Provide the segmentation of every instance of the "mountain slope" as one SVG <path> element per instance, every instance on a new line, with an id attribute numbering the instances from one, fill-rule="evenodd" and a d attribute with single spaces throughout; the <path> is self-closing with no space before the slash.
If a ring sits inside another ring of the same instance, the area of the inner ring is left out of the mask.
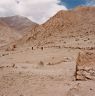
<path id="1" fill-rule="evenodd" d="M 43 34 L 43 35 L 45 39 L 45 40 L 42 44 L 42 45 L 46 43 L 46 44 L 52 41 L 54 44 L 52 45 L 60 45 L 60 44 L 64 46 L 73 46 L 71 47 L 76 46 L 76 47 L 79 46 L 80 47 L 85 46 L 86 48 L 87 44 L 91 44 L 91 46 L 95 46 L 93 45 L 95 42 L 94 38 L 95 34 L 95 7 L 79 7 L 75 9 L 70 11 L 61 11 L 57 13 L 57 14 L 44 24 L 42 25 L 46 30 Z M 93 44 L 90 43 L 92 42 Z"/>
<path id="2" fill-rule="evenodd" d="M 57 46 L 74 47 L 88 47 L 90 45 L 92 47 L 94 47 L 95 45 L 94 46 L 95 40 L 94 41 L 95 32 L 95 7 L 79 7 L 73 10 L 67 11 L 62 11 L 62 10 L 59 12 L 49 20 L 41 26 L 46 30 L 42 32 L 39 32 L 38 36 L 36 37 L 40 39 L 40 45 L 45 46 Z M 40 37 L 40 34 L 44 34 L 42 35 Z"/>
<path id="3" fill-rule="evenodd" d="M 36 46 L 53 47 L 57 46 L 69 48 L 79 48 L 86 49 L 95 48 L 95 7 L 79 7 L 77 8 L 72 10 L 66 11 L 62 11 L 64 10 L 59 11 L 56 15 L 52 17 L 45 23 L 39 26 L 34 28 L 31 32 L 31 33 L 24 36 L 23 38 L 16 42 L 16 45 L 23 46 L 21 45 Z"/>
<path id="4" fill-rule="evenodd" d="M 5 23 L 9 25 L 9 27 L 13 28 L 19 33 L 23 34 L 31 30 L 32 30 L 33 27 L 37 25 L 39 25 L 31 21 L 27 18 L 22 16 L 11 16 L 9 17 L 1 17 L 0 19 L 5 22 Z"/>
<path id="5" fill-rule="evenodd" d="M 0 47 L 8 44 L 15 41 L 16 40 L 20 39 L 21 37 L 21 35 L 16 32 L 16 31 L 9 27 L 6 23 L 1 20 L 0 21 Z"/>

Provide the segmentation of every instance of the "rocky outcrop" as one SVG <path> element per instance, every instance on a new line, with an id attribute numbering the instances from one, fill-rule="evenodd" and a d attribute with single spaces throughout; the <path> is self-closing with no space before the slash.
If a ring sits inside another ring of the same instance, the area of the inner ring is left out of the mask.
<path id="1" fill-rule="evenodd" d="M 76 80 L 95 80 L 95 51 L 94 53 L 92 52 L 83 52 L 79 53 L 79 55 L 77 61 L 76 75 Z"/>

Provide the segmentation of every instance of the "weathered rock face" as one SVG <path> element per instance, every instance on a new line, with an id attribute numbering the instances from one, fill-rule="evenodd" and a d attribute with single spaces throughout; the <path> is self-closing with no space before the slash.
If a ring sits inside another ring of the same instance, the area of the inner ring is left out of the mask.
<path id="1" fill-rule="evenodd" d="M 76 79 L 79 80 L 95 80 L 95 51 L 94 53 L 88 52 L 81 52 L 83 53 L 79 53 L 79 54 L 77 62 L 76 75 Z"/>

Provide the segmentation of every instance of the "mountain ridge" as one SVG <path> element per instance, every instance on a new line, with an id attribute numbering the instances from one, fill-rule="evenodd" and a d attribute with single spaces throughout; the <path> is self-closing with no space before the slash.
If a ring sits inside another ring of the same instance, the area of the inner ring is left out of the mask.
<path id="1" fill-rule="evenodd" d="M 95 46 L 95 42 L 94 38 L 95 34 L 95 11 L 95 7 L 79 7 L 72 10 L 64 11 L 60 10 L 55 16 L 51 17 L 48 21 L 41 25 L 37 26 L 33 29 L 31 30 L 30 35 L 26 34 L 23 38 L 17 41 L 16 44 L 14 43 L 16 46 L 24 46 L 22 45 L 31 46 L 39 46 L 50 47 L 55 46 L 68 47 L 83 48 L 87 48 L 88 46 L 89 45 L 94 48 Z"/>
<path id="2" fill-rule="evenodd" d="M 39 25 L 33 22 L 27 18 L 23 16 L 16 15 L 14 16 L 4 17 L 0 17 L 1 20 L 3 21 L 10 27 L 17 31 L 18 33 L 23 34 L 27 32 L 28 31 L 32 30 L 33 27 Z"/>

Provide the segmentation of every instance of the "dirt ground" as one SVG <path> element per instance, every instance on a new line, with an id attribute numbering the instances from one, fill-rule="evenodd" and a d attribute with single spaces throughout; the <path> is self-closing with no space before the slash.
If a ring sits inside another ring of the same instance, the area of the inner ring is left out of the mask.
<path id="1" fill-rule="evenodd" d="M 76 69 L 77 59 L 79 52 L 84 51 L 82 50 L 77 49 L 61 48 L 48 48 L 42 49 L 44 50 L 38 49 L 33 50 L 30 48 L 32 47 L 21 50 L 13 51 L 0 52 L 0 96 L 54 96 L 95 96 L 95 81 L 93 80 L 76 80 Z"/>

